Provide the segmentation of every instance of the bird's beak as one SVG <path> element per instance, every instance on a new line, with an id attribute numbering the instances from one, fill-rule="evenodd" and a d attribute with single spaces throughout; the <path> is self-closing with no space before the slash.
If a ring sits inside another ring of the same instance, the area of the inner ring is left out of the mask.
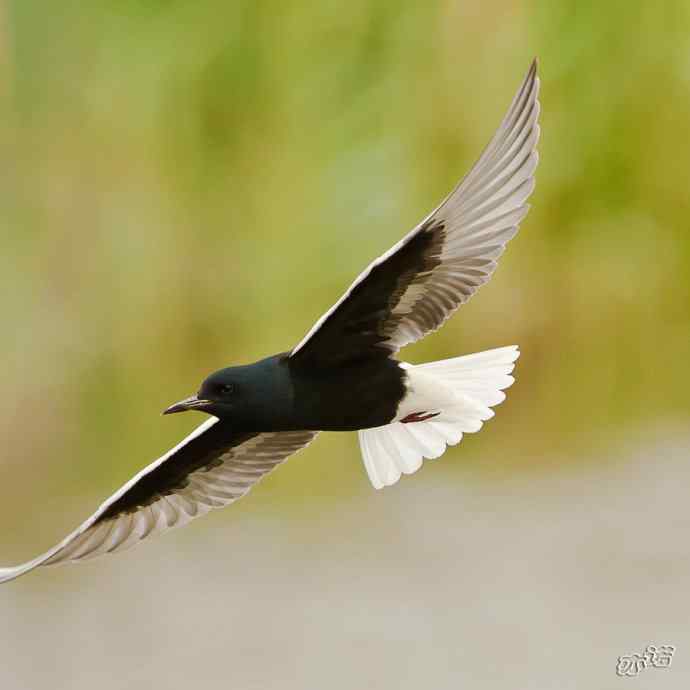
<path id="1" fill-rule="evenodd" d="M 212 401 L 204 399 L 200 399 L 195 395 L 184 399 L 170 406 L 161 413 L 164 415 L 182 412 L 195 409 L 203 409 L 203 407 L 211 403 Z"/>

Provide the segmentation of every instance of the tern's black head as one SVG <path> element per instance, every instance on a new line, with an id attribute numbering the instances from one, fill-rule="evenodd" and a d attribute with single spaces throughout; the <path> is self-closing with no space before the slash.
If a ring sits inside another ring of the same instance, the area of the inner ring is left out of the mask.
<path id="1" fill-rule="evenodd" d="M 197 394 L 182 400 L 167 408 L 162 414 L 169 414 L 193 410 L 199 410 L 221 418 L 230 417 L 237 408 L 242 405 L 242 400 L 248 389 L 247 376 L 239 373 L 247 367 L 232 367 L 217 371 L 209 376 L 202 384 Z"/>
<path id="2" fill-rule="evenodd" d="M 190 410 L 199 410 L 220 418 L 230 420 L 236 425 L 249 431 L 255 427 L 262 428 L 267 425 L 272 427 L 283 426 L 291 422 L 292 406 L 292 384 L 284 355 L 277 355 L 252 364 L 222 369 L 213 373 L 203 381 L 198 393 L 171 406 L 165 410 L 163 414 L 168 414 Z"/>

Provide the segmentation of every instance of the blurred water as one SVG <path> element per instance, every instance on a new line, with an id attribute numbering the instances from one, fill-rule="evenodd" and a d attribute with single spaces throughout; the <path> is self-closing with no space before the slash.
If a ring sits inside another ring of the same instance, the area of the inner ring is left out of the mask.
<path id="1" fill-rule="evenodd" d="M 235 506 L 133 551 L 85 565 L 43 570 L 0 589 L 0 687 L 9 690 L 151 687 L 183 688 L 217 685 L 239 688 L 423 688 L 530 689 L 687 688 L 690 681 L 690 561 L 687 487 L 690 482 L 690 436 L 659 430 L 616 451 L 608 462 L 553 475 L 435 484 L 424 471 L 394 488 L 335 503 L 307 521 L 298 517 L 262 519 Z M 637 679 L 615 676 L 617 656 L 641 651 L 650 643 L 677 645 L 671 669 L 645 669 Z M 261 501 L 262 485 L 253 495 Z"/>

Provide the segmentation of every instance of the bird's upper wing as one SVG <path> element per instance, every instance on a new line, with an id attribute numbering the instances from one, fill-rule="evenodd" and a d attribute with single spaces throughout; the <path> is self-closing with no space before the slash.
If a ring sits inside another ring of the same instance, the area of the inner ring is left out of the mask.
<path id="1" fill-rule="evenodd" d="M 205 422 L 173 449 L 144 469 L 101 505 L 99 509 L 78 528 L 52 549 L 31 561 L 15 567 L 0 569 L 0 582 L 11 580 L 39 566 L 78 561 L 128 548 L 155 534 L 183 525 L 215 508 L 223 507 L 245 495 L 262 477 L 291 455 L 311 442 L 318 431 L 293 431 L 262 433 L 233 433 L 226 424 L 213 417 Z"/>
<path id="2" fill-rule="evenodd" d="M 535 60 L 531 66 L 502 123 L 476 164 L 450 195 L 419 225 L 387 252 L 370 264 L 338 302 L 318 322 L 290 354 L 293 364 L 320 367 L 364 356 L 387 356 L 437 329 L 490 278 L 507 243 L 515 234 L 529 207 L 525 202 L 535 187 L 534 173 L 539 159 L 536 148 L 539 136 L 539 82 Z"/>

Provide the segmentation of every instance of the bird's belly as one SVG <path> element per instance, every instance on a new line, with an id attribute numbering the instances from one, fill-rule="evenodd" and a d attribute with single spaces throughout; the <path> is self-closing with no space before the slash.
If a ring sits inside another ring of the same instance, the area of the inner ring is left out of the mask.
<path id="1" fill-rule="evenodd" d="M 329 372 L 325 375 L 311 377 L 309 381 L 295 389 L 295 404 L 305 429 L 313 429 L 337 431 L 357 430 L 385 425 L 393 420 L 406 391 L 404 383 L 405 373 L 392 359 L 384 362 L 376 362 L 375 366 L 370 363 Z"/>

